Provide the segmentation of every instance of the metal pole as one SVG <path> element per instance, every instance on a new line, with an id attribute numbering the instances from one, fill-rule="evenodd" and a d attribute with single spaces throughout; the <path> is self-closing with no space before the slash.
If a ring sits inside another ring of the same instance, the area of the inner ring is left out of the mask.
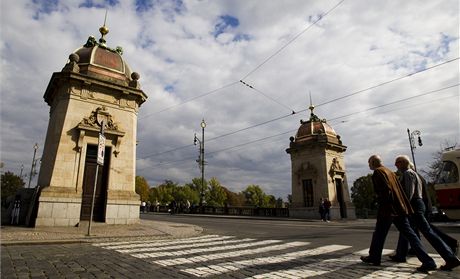
<path id="1" fill-rule="evenodd" d="M 33 172 L 35 161 L 36 152 L 38 148 L 38 144 L 36 143 L 35 142 L 34 149 L 34 153 L 32 163 L 29 179 L 28 186 L 29 189 L 30 187 L 30 186 L 32 178 Z"/>
<path id="2" fill-rule="evenodd" d="M 91 227 L 92 223 L 94 206 L 96 190 L 98 178 L 99 164 L 98 162 L 96 166 L 96 171 L 94 185 L 93 190 L 91 207 L 89 223 L 88 227 L 87 236 L 90 236 L 91 234 Z M 104 136 L 104 123 L 103 121 L 101 122 L 100 135 Z M 98 147 L 99 149 L 99 144 L 101 143 L 98 143 Z M 98 155 L 99 157 L 99 154 Z"/>
<path id="3" fill-rule="evenodd" d="M 96 171 L 94 185 L 92 197 L 91 209 L 89 222 L 87 235 L 90 236 L 91 234 L 91 226 L 93 217 L 93 213 L 94 207 L 95 198 L 97 183 L 98 176 L 99 164 L 97 164 L 96 169 Z"/>
<path id="4" fill-rule="evenodd" d="M 201 152 L 201 170 L 202 174 L 201 181 L 202 185 L 201 190 L 202 190 L 201 197 L 201 203 L 203 203 L 204 193 L 204 166 L 205 168 L 204 159 L 204 128 L 205 128 L 203 124 L 202 125 L 202 131 Z M 201 123 L 204 123 L 204 119 L 203 122 Z"/>

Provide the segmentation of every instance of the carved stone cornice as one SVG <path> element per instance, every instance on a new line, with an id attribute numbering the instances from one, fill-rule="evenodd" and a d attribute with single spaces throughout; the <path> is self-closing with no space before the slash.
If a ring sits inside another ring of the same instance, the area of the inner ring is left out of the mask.
<path id="1" fill-rule="evenodd" d="M 110 114 L 105 106 L 99 107 L 95 110 L 91 112 L 90 116 L 83 118 L 80 122 L 76 127 L 77 131 L 79 131 L 77 146 L 78 153 L 83 146 L 83 141 L 85 136 L 88 136 L 88 134 L 92 134 L 95 136 L 100 132 L 102 123 L 104 126 L 104 135 L 110 139 L 111 137 L 114 144 L 114 148 L 113 152 L 116 156 L 120 153 L 119 148 L 121 143 L 121 139 L 125 134 L 125 132 L 120 130 L 118 124 L 114 122 L 111 114 Z"/>

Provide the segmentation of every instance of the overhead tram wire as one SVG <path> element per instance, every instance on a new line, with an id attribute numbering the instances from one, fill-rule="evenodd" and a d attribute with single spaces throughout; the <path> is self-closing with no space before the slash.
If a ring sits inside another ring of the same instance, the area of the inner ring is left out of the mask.
<path id="1" fill-rule="evenodd" d="M 324 105 L 340 100 L 359 94 L 369 90 L 377 88 L 393 82 L 401 80 L 405 78 L 410 77 L 415 75 L 432 69 L 452 62 L 460 59 L 460 57 L 457 57 L 452 59 L 426 68 L 412 73 L 410 73 L 404 76 L 400 77 L 387 81 L 381 83 L 367 88 L 362 90 L 357 91 L 341 97 L 333 99 L 323 103 L 316 105 L 316 107 Z"/>
<path id="2" fill-rule="evenodd" d="M 320 21 L 340 5 L 346 0 L 342 0 L 333 7 L 323 14 L 318 17 L 318 19 L 313 22 L 293 38 L 287 42 L 287 43 L 257 66 L 242 78 L 241 77 L 240 81 L 246 78 L 256 71 L 266 63 L 278 54 L 297 39 L 314 25 Z M 221 90 L 234 85 L 238 83 L 238 81 L 233 82 L 221 87 L 191 98 L 179 103 L 166 108 L 140 117 L 139 120 L 144 119 L 151 116 L 171 109 L 189 102 L 209 95 L 217 92 Z M 263 96 L 268 97 L 264 93 Z"/>
<path id="3" fill-rule="evenodd" d="M 358 112 L 361 113 L 365 112 L 384 107 L 409 100 L 420 97 L 438 92 L 452 88 L 457 87 L 460 85 L 460 83 L 459 83 L 452 85 L 424 93 L 406 98 L 402 99 L 392 102 L 388 103 L 375 107 L 369 108 L 365 110 Z M 338 117 L 333 118 L 328 121 L 330 121 L 339 119 L 354 115 L 358 113 L 351 113 L 349 114 Z"/>
<path id="4" fill-rule="evenodd" d="M 288 46 L 292 43 L 313 26 L 320 21 L 339 6 L 346 0 L 343 0 L 339 2 L 325 13 L 319 16 L 317 20 L 313 21 L 312 23 L 299 33 L 290 40 L 283 46 L 278 50 L 267 58 L 256 67 L 244 76 L 241 80 L 245 79 L 255 72 L 270 60 L 282 51 Z"/>
<path id="5" fill-rule="evenodd" d="M 395 111 L 404 110 L 422 105 L 431 104 L 431 103 L 459 96 L 458 92 L 454 95 L 451 95 L 440 98 L 438 98 L 435 100 L 430 100 L 426 102 L 416 103 L 409 106 L 407 106 L 386 110 L 382 113 L 387 113 Z M 348 120 L 344 121 L 335 121 L 337 120 L 344 117 L 340 117 L 332 118 L 327 121 L 334 123 L 334 125 L 339 125 L 348 122 Z M 350 116 L 358 114 L 372 110 L 373 109 L 367 109 L 367 110 L 354 113 L 353 114 L 347 116 Z"/>
<path id="6" fill-rule="evenodd" d="M 188 99 L 183 101 L 183 102 L 176 104 L 166 108 L 159 111 L 153 112 L 145 115 L 139 118 L 141 120 L 156 114 L 158 114 L 174 108 L 176 107 L 192 101 L 212 94 L 217 92 L 221 90 L 232 86 L 239 83 L 236 81 L 231 83 L 230 83 L 221 87 L 207 92 L 202 94 Z"/>
<path id="7" fill-rule="evenodd" d="M 412 73 L 387 81 L 381 83 L 367 88 L 356 91 L 338 98 L 333 99 L 315 106 L 316 107 L 324 105 L 340 100 L 377 88 L 412 76 L 447 64 L 455 61 L 460 59 L 460 57 L 457 57 L 443 62 Z M 273 122 L 286 118 L 295 114 L 290 114 L 281 116 L 250 126 L 237 130 L 212 138 L 207 141 L 216 139 L 235 134 L 239 132 L 243 131 L 260 126 Z M 169 151 L 165 151 L 158 154 L 153 154 L 148 156 L 148 157 L 157 155 L 173 151 L 191 146 L 190 144 L 185 146 L 178 147 Z M 296 114 L 301 113 L 309 110 L 308 108 L 306 109 L 302 109 L 294 112 Z"/>
<path id="8" fill-rule="evenodd" d="M 376 109 L 403 102 L 409 100 L 424 96 L 438 92 L 452 88 L 460 86 L 460 82 L 456 84 L 452 85 L 438 89 L 423 93 L 410 97 L 398 100 L 388 103 L 373 107 L 364 110 L 333 118 L 332 118 L 327 121 L 334 121 L 342 118 L 347 117 L 365 112 Z M 276 137 L 282 135 L 294 132 L 298 130 L 296 129 L 273 135 L 261 138 L 248 142 L 239 144 L 235 146 L 229 147 L 216 151 L 208 152 L 208 154 L 213 154 L 221 152 L 248 145 L 268 139 Z M 161 163 L 153 167 L 184 161 L 189 160 L 196 158 L 196 156 L 187 158 L 173 161 Z M 212 138 L 215 139 L 223 136 L 223 135 L 218 137 Z"/>
<path id="9" fill-rule="evenodd" d="M 251 85 L 247 83 L 242 80 L 240 80 L 240 84 L 241 83 L 246 86 L 260 94 L 276 103 L 286 108 L 292 112 L 292 114 L 295 114 L 295 110 L 274 99 L 267 95 L 261 91 L 257 89 Z"/>

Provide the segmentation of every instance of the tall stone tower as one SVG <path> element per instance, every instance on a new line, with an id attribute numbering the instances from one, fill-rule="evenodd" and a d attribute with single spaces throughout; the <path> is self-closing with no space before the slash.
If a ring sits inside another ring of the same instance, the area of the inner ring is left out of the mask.
<path id="1" fill-rule="evenodd" d="M 99 29 L 101 36 L 98 42 L 91 35 L 86 43 L 69 56 L 69 60 L 62 70 L 53 74 L 44 95 L 44 100 L 50 107 L 50 116 L 38 181 L 40 192 L 38 202 L 38 209 L 35 221 L 35 226 L 74 226 L 82 220 L 89 220 L 95 179 L 98 148 L 98 135 L 103 122 L 106 138 L 104 164 L 98 171 L 93 220 L 110 224 L 130 224 L 139 222 L 139 197 L 135 192 L 137 114 L 140 106 L 147 98 L 146 94 L 140 89 L 138 73 L 132 71 L 122 57 L 122 47 L 113 48 L 107 47 L 105 37 L 109 31 L 105 24 Z"/>
<path id="2" fill-rule="evenodd" d="M 346 176 L 346 171 L 344 161 L 344 153 L 347 147 L 342 144 L 340 137 L 326 121 L 325 119 L 321 120 L 313 113 L 314 105 L 310 105 L 311 115 L 308 121 L 301 121 L 301 124 L 295 137 L 290 138 L 290 147 L 285 151 L 291 156 L 292 196 L 292 204 L 290 210 L 290 217 L 318 219 L 321 218 L 318 211 L 319 205 L 320 198 L 327 198 L 332 202 L 331 213 L 331 219 L 356 218 L 354 208 L 351 202 Z"/>

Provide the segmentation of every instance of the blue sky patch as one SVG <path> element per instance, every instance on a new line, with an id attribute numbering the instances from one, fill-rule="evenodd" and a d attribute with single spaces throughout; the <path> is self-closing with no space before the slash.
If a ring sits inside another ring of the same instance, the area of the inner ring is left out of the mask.
<path id="1" fill-rule="evenodd" d="M 249 41 L 251 38 L 251 36 L 247 34 L 238 34 L 234 37 L 233 41 L 238 41 L 236 42 L 243 41 Z"/>
<path id="2" fill-rule="evenodd" d="M 166 18 L 174 18 L 175 14 L 179 14 L 183 12 L 185 10 L 185 6 L 182 0 L 171 0 L 167 1 L 159 0 L 137 0 L 135 1 L 136 11 L 138 13 L 142 13 L 147 12 L 156 8 L 157 7 L 161 7 L 161 11 L 168 17 Z"/>
<path id="3" fill-rule="evenodd" d="M 84 0 L 79 6 L 79 7 L 92 8 L 105 8 L 109 6 L 114 7 L 112 6 L 116 6 L 119 2 L 118 0 L 105 0 L 103 4 L 99 3 L 94 3 L 94 1 L 92 0 Z M 99 2 L 98 0 L 97 2 Z"/>
<path id="4" fill-rule="evenodd" d="M 175 88 L 173 85 L 166 85 L 164 88 L 164 90 L 170 93 L 174 92 Z"/>
<path id="5" fill-rule="evenodd" d="M 239 20 L 235 17 L 228 15 L 224 15 L 219 17 L 218 21 L 219 22 L 215 25 L 213 34 L 215 38 L 216 37 L 225 32 L 229 29 L 231 28 L 235 28 L 239 26 Z"/>
<path id="6" fill-rule="evenodd" d="M 37 0 L 32 0 L 32 3 L 36 5 L 37 5 L 38 9 L 37 8 L 36 13 L 33 18 L 37 20 L 40 16 L 40 14 L 49 14 L 58 10 L 58 0 L 41 0 L 43 1 Z"/>

